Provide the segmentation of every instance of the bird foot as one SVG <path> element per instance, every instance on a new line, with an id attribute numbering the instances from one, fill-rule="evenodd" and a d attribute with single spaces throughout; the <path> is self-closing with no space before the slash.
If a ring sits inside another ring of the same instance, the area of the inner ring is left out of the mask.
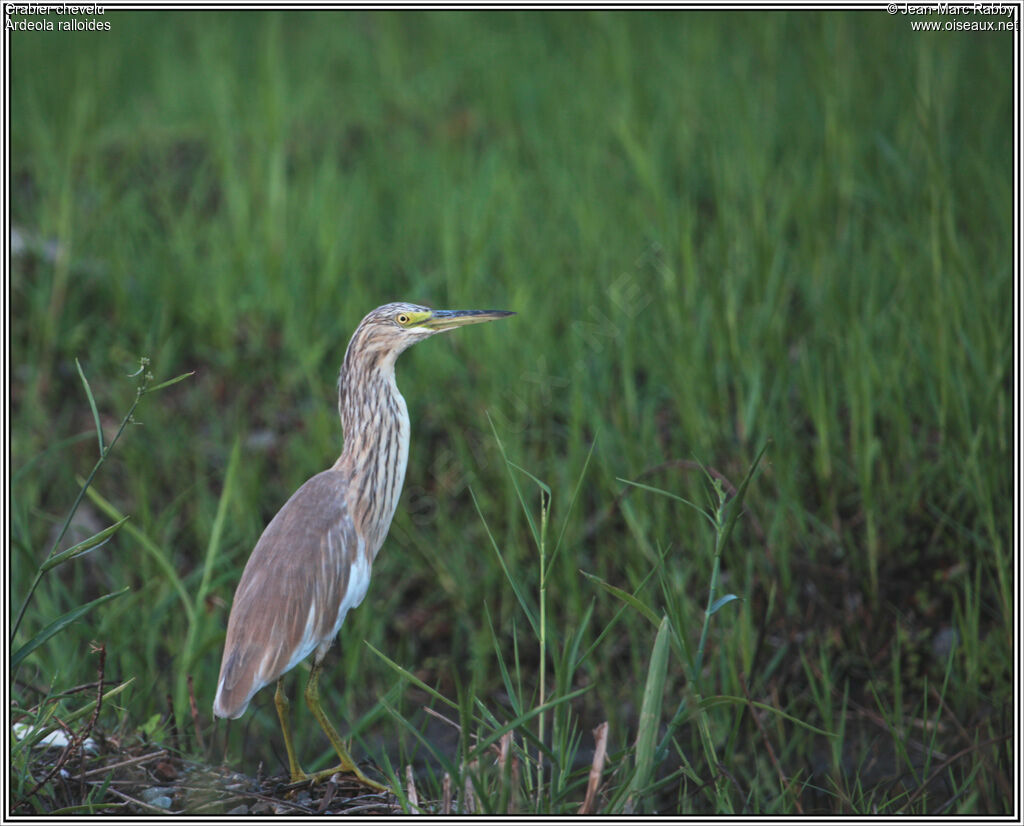
<path id="1" fill-rule="evenodd" d="M 357 767 L 353 765 L 346 765 L 342 764 L 330 769 L 316 773 L 313 778 L 313 782 L 318 783 L 328 779 L 336 774 L 341 774 L 348 775 L 352 777 L 361 784 L 365 786 L 381 792 L 390 791 L 389 787 L 370 779 Z"/>
<path id="2" fill-rule="evenodd" d="M 296 786 L 309 783 L 314 784 L 321 783 L 328 780 L 337 774 L 348 775 L 364 786 L 382 792 L 390 791 L 390 788 L 368 778 L 354 765 L 341 764 L 330 769 L 312 773 L 301 772 L 292 774 L 291 785 Z"/>

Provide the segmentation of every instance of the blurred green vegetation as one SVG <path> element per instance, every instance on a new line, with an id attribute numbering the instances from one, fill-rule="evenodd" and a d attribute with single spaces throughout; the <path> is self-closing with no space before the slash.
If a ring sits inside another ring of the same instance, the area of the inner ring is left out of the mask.
<path id="1" fill-rule="evenodd" d="M 607 719 L 613 762 L 630 755 L 641 714 L 658 628 L 592 578 L 627 591 L 675 630 L 663 686 L 665 715 L 693 697 L 686 652 L 696 649 L 712 567 L 713 531 L 692 508 L 622 483 L 632 479 L 705 504 L 711 487 L 698 462 L 738 486 L 764 443 L 771 443 L 721 565 L 720 588 L 743 599 L 722 607 L 711 623 L 700 694 L 748 698 L 836 736 L 828 737 L 744 703 L 721 703 L 676 728 L 648 808 L 701 812 L 724 808 L 721 777 L 737 812 L 1010 812 L 1012 612 L 1011 538 L 1013 42 L 1008 34 L 911 33 L 906 18 L 878 13 L 228 13 L 107 10 L 111 33 L 11 33 L 11 216 L 18 239 L 11 267 L 11 606 L 18 606 L 96 455 L 93 417 L 73 360 L 88 374 L 103 427 L 114 427 L 134 397 L 138 357 L 148 356 L 157 381 L 194 370 L 194 377 L 145 398 L 76 517 L 88 534 L 130 513 L 129 530 L 41 582 L 14 645 L 79 604 L 130 587 L 33 653 L 15 674 L 14 698 L 25 709 L 49 692 L 94 679 L 90 641 L 105 642 L 108 680 L 135 680 L 102 714 L 105 727 L 131 732 L 174 706 L 174 724 L 196 754 L 185 679 L 191 674 L 210 761 L 275 772 L 285 764 L 269 689 L 229 731 L 209 718 L 229 604 L 242 567 L 262 528 L 303 479 L 331 464 L 341 447 L 334 379 L 350 333 L 367 310 L 391 300 L 518 311 L 514 319 L 437 338 L 402 356 L 397 371 L 414 426 L 405 493 L 365 603 L 347 619 L 323 680 L 325 703 L 362 756 L 431 773 L 437 762 L 412 729 L 455 763 L 467 740 L 419 710 L 437 702 L 368 649 L 363 640 L 469 714 L 476 699 L 503 721 L 516 715 L 498 661 L 515 662 L 525 703 L 538 703 L 538 650 L 510 578 L 536 607 L 539 558 L 528 520 L 541 512 L 537 485 L 505 464 L 501 453 L 549 486 L 552 530 L 565 532 L 545 583 L 548 645 L 597 644 L 562 685 L 580 730 L 568 762 L 587 773 L 592 728 Z M 329 746 L 300 702 L 292 704 L 299 750 L 313 769 L 328 764 Z M 724 776 L 697 757 L 713 742 Z M 584 798 L 580 784 L 551 810 Z M 306 666 L 288 677 L 296 698 Z"/>

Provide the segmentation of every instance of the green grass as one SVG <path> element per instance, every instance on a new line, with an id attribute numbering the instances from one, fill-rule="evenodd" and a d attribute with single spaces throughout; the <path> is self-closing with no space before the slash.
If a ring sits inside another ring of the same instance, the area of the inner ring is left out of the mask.
<path id="1" fill-rule="evenodd" d="M 331 463 L 340 449 L 334 379 L 350 333 L 366 311 L 389 300 L 517 310 L 516 318 L 432 340 L 402 356 L 397 373 L 414 424 L 405 493 L 364 605 L 349 616 L 322 680 L 326 704 L 356 750 L 399 776 L 413 763 L 422 802 L 439 800 L 445 770 L 462 790 L 469 776 L 480 810 L 575 811 L 583 800 L 596 725 L 609 721 L 608 752 L 597 811 L 970 814 L 1011 812 L 1013 590 L 1011 532 L 1012 39 L 1002 34 L 910 33 L 906 18 L 873 12 L 615 14 L 107 13 L 111 33 L 11 35 L 11 220 L 29 241 L 11 272 L 11 609 L 19 607 L 97 457 L 96 420 L 109 437 L 134 399 L 139 356 L 159 380 L 195 370 L 195 376 L 144 398 L 76 513 L 86 536 L 131 515 L 109 543 L 42 576 L 12 644 L 15 650 L 76 606 L 129 587 L 30 653 L 13 677 L 13 699 L 24 709 L 96 675 L 90 642 L 105 643 L 107 683 L 134 682 L 103 707 L 98 726 L 134 733 L 172 709 L 186 749 L 198 756 L 186 681 L 192 675 L 209 762 L 280 772 L 284 757 L 269 690 L 226 736 L 209 718 L 228 607 L 245 558 L 269 518 L 303 480 Z M 716 528 L 692 508 L 620 480 L 665 490 L 713 513 L 718 503 L 702 465 L 737 487 L 768 443 L 732 537 L 716 558 Z M 292 704 L 298 748 L 311 769 L 327 766 L 330 748 L 299 701 Z M 739 596 L 711 617 L 698 674 L 693 673 L 714 569 L 721 594 Z M 459 732 L 421 710 L 426 704 L 462 726 Z M 505 730 L 510 758 L 493 762 Z M 297 700 L 305 666 L 288 678 Z M 95 416 L 74 359 L 91 384 Z"/>

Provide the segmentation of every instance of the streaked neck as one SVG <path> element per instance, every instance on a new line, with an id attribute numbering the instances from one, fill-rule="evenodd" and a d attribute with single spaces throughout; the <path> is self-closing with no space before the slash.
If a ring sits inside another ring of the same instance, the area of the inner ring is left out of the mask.
<path id="1" fill-rule="evenodd" d="M 356 529 L 366 542 L 367 552 L 375 556 L 386 536 L 400 497 L 407 464 L 410 427 L 407 406 L 396 384 L 393 359 L 385 363 L 352 357 L 351 345 L 339 377 L 339 412 L 343 429 L 344 447 L 335 467 L 348 475 L 347 499 Z"/>

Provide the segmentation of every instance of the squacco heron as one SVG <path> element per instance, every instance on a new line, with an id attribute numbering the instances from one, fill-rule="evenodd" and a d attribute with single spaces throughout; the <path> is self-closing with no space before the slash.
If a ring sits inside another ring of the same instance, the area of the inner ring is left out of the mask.
<path id="1" fill-rule="evenodd" d="M 442 311 L 407 303 L 390 303 L 366 314 L 351 338 L 339 373 L 339 409 L 344 439 L 342 453 L 333 466 L 305 482 L 270 521 L 248 559 L 231 607 L 213 712 L 218 717 L 236 719 L 244 713 L 256 691 L 277 680 L 274 700 L 282 728 L 292 781 L 319 780 L 338 772 L 352 774 L 365 785 L 384 789 L 361 773 L 321 707 L 318 686 L 322 663 L 349 610 L 361 604 L 367 591 L 373 562 L 387 534 L 399 499 L 407 464 L 411 428 L 407 408 L 395 380 L 395 360 L 408 347 L 439 332 L 509 316 L 511 312 L 486 310 Z M 283 675 L 313 653 L 313 664 L 305 692 L 307 703 L 341 760 L 336 768 L 310 775 L 301 770 L 292 741 L 286 697 L 282 687 Z"/>

